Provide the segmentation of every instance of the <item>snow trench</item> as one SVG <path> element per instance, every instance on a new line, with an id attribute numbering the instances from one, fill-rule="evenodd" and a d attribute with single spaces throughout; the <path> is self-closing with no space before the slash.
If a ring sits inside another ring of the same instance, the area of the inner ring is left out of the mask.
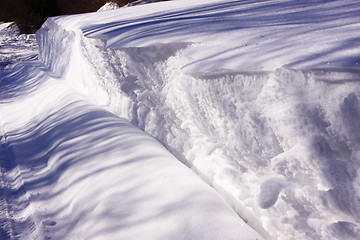
<path id="1" fill-rule="evenodd" d="M 199 46 L 199 43 L 185 42 L 176 42 L 152 44 L 147 46 L 115 48 L 107 47 L 105 40 L 87 37 L 78 29 L 67 29 L 49 18 L 37 35 L 40 52 L 39 58 L 50 70 L 53 77 L 63 79 L 93 102 L 104 107 L 155 137 L 178 159 L 196 172 L 222 195 L 246 222 L 267 239 L 344 239 L 358 239 L 360 235 L 360 185 L 359 169 L 360 161 L 360 86 L 360 71 L 356 69 L 296 69 L 280 68 L 272 72 L 249 72 L 223 69 L 212 72 L 189 72 L 182 69 L 193 60 L 183 53 Z"/>

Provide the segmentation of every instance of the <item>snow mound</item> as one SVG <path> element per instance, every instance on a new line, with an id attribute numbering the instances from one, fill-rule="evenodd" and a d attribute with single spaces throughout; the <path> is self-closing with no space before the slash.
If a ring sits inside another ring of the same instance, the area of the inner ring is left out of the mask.
<path id="1" fill-rule="evenodd" d="M 6 23 L 0 22 L 0 46 L 1 44 L 0 53 L 0 72 L 8 65 L 17 62 L 31 59 L 37 55 L 38 50 L 34 34 L 28 35 L 20 34 L 18 27 L 12 22 L 8 22 Z"/>
<path id="2" fill-rule="evenodd" d="M 152 3 L 160 2 L 162 0 L 139 0 L 132 2 L 126 5 L 128 7 L 142 5 Z"/>
<path id="3" fill-rule="evenodd" d="M 359 49 L 355 43 L 359 36 L 359 2 L 317 1 L 311 3 L 288 1 L 202 1 L 196 2 L 184 0 L 151 5 L 120 9 L 112 13 L 51 18 L 38 33 L 39 42 L 44 42 L 45 48 L 40 48 L 40 55 L 43 62 L 93 101 L 129 121 L 156 138 L 181 161 L 198 173 L 225 198 L 245 221 L 267 239 L 328 239 L 346 232 L 355 239 L 359 237 L 358 233 L 360 212 L 359 175 L 359 126 L 360 72 L 358 66 Z M 97 22 L 89 21 L 96 17 Z M 50 45 L 59 47 L 50 49 Z"/>
<path id="4" fill-rule="evenodd" d="M 1 76 L 0 109 L 0 239 L 136 239 L 240 239 L 262 239 L 260 235 L 248 226 L 218 194 L 189 169 L 172 156 L 159 142 L 127 121 L 92 103 L 90 99 L 80 93 L 70 84 L 59 76 L 51 77 L 51 70 L 38 61 L 34 60 L 29 62 L 20 62 L 5 69 Z M 57 28 L 59 37 L 75 39 Z"/>
<path id="5" fill-rule="evenodd" d="M 260 186 L 261 191 L 259 195 L 259 206 L 264 209 L 266 209 L 272 207 L 277 202 L 279 195 L 281 191 L 284 186 L 283 182 L 278 179 L 269 179 L 271 180 L 267 180 L 261 184 L 261 188 Z"/>
<path id="6" fill-rule="evenodd" d="M 70 113 L 86 109 L 89 101 L 98 105 L 95 109 L 108 110 L 155 137 L 178 159 L 192 169 L 219 192 L 244 220 L 266 239 L 360 239 L 360 197 L 360 123 L 360 80 L 358 40 L 360 36 L 360 4 L 356 1 L 265 1 L 179 0 L 119 9 L 115 11 L 49 18 L 37 34 L 39 45 L 39 59 L 46 68 L 46 73 L 86 99 L 86 103 L 75 110 L 69 105 Z M 60 226 L 56 220 L 46 216 L 43 225 L 49 229 Z M 6 99 L 19 98 L 19 92 L 10 87 L 4 92 Z M 18 81 L 31 93 L 38 84 L 31 81 Z M 57 121 L 45 122 L 44 129 L 52 128 Z M 97 211 L 84 211 L 96 217 Z M 14 114 L 15 123 L 23 119 Z M 141 149 L 134 148 L 135 154 L 141 154 Z M 80 197 L 75 207 L 82 206 Z M 9 82 L 13 73 L 2 82 Z M 39 151 L 38 157 L 47 152 Z M 148 199 L 139 193 L 140 199 Z M 89 228 L 83 224 L 84 232 Z M 75 138 L 69 142 L 82 139 Z"/>
<path id="7" fill-rule="evenodd" d="M 112 2 L 108 2 L 98 10 L 98 12 L 111 10 L 118 9 L 119 7 L 116 3 Z"/>

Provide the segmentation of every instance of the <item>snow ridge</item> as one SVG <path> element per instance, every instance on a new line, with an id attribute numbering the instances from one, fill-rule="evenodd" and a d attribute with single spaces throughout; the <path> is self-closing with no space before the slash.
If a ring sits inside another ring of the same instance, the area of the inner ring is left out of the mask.
<path id="1" fill-rule="evenodd" d="M 150 238 L 155 239 L 220 239 L 224 237 L 228 239 L 262 239 L 259 235 L 245 224 L 217 194 L 186 167 L 175 159 L 160 143 L 125 120 L 92 103 L 66 83 L 66 79 L 53 78 L 46 74 L 49 70 L 39 67 L 37 61 L 19 64 L 7 69 L 11 74 L 3 75 L 1 87 L 5 90 L 0 96 L 1 102 L 0 107 L 4 130 L 1 146 L 5 156 L 11 154 L 11 159 L 2 159 L 2 172 L 7 178 L 2 178 L 5 189 L 11 184 L 11 195 L 5 196 L 10 210 L 4 212 L 7 218 L 1 220 L 2 233 L 3 238 L 28 239 L 111 239 L 115 238 L 126 239 Z M 24 82 L 41 81 L 32 88 L 24 87 L 20 95 L 6 94 L 11 85 L 18 85 L 17 73 L 23 77 Z M 26 72 L 30 68 L 15 68 L 26 64 L 32 65 L 34 76 Z M 43 78 L 38 76 L 44 74 Z"/>
<path id="2" fill-rule="evenodd" d="M 0 235 L 1 239 L 40 239 L 41 236 L 35 222 L 32 210 L 30 206 L 30 197 L 23 180 L 21 171 L 17 165 L 14 151 L 12 145 L 8 143 L 7 135 L 3 128 L 3 124 L 0 124 L 0 166 L 1 170 L 0 187 L 2 190 L 0 194 L 0 202 L 1 206 L 0 213 Z"/>
<path id="3" fill-rule="evenodd" d="M 120 98 L 117 103 L 123 104 L 124 110 L 119 113 L 129 114 L 130 101 L 126 104 L 127 94 L 118 94 L 114 97 L 104 86 L 110 88 L 112 81 L 92 81 L 96 72 L 88 59 L 93 59 L 92 54 L 85 54 L 91 45 L 87 46 L 77 31 L 65 30 L 50 19 L 38 34 L 41 61 L 36 60 L 20 62 L 6 67 L 1 73 L 0 87 L 1 153 L 1 194 L 0 237 L 6 239 L 180 239 L 262 239 L 260 235 L 243 222 L 223 199 L 197 176 L 177 160 L 157 141 L 125 120 L 94 104 L 96 102 L 104 105 Z M 95 101 L 89 96 L 106 96 L 101 101 Z"/>
<path id="4" fill-rule="evenodd" d="M 4 23 L 0 22 L 0 42 L 1 46 L 0 51 L 0 72 L 8 65 L 24 60 L 28 60 L 34 58 L 37 54 L 38 49 L 35 38 L 35 34 L 31 34 L 27 35 L 19 33 L 18 27 L 13 23 Z"/>
<path id="5" fill-rule="evenodd" d="M 59 107 L 65 105 L 67 110 L 54 113 L 41 113 L 44 120 L 51 116 L 72 122 L 93 108 L 106 109 L 129 122 L 155 137 L 178 159 L 196 172 L 220 193 L 244 220 L 266 239 L 358 239 L 360 235 L 359 158 L 360 72 L 357 66 L 359 49 L 353 44 L 359 36 L 358 14 L 359 2 L 317 1 L 309 3 L 290 1 L 198 1 L 183 0 L 144 6 L 138 6 L 100 13 L 50 18 L 37 33 L 40 51 L 39 59 L 45 66 L 44 73 L 53 77 L 50 82 L 58 82 L 56 86 L 76 90 L 76 98 L 65 98 L 59 93 L 57 100 L 47 105 L 46 109 L 53 109 L 52 104 Z M 86 216 L 99 216 L 94 212 L 81 208 L 72 221 L 78 228 L 69 230 L 49 216 L 41 218 L 51 236 L 61 237 L 55 233 L 69 233 L 70 238 L 89 229 L 89 221 L 82 225 L 80 221 L 84 210 Z M 51 119 L 44 122 L 43 129 L 51 129 L 54 147 L 44 152 L 60 151 L 63 145 L 68 146 L 72 143 L 89 144 L 80 136 L 68 139 L 53 124 Z M 88 128 L 90 137 L 112 142 L 99 132 L 92 132 L 92 123 L 103 124 L 96 114 L 82 123 Z M 68 161 L 56 163 L 56 153 L 48 170 L 60 169 L 59 177 L 72 171 L 63 167 Z M 3 102 L 20 97 L 18 92 L 5 87 Z M 73 200 L 58 192 L 64 201 L 72 203 L 71 210 L 83 205 L 80 197 Z M 43 84 L 26 81 L 22 83 L 31 94 L 34 88 L 43 88 Z M 105 115 L 111 123 L 117 117 Z M 78 187 L 65 190 L 74 194 Z M 42 72 L 28 76 L 44 77 Z M 80 160 L 83 152 L 75 151 Z M 67 184 L 71 185 L 74 179 L 68 179 Z M 106 207 L 101 205 L 100 210 L 108 211 Z M 11 74 L 1 82 L 8 82 Z M 109 132 L 122 130 L 108 128 Z M 23 71 L 29 70 L 24 63 Z M 93 140 L 101 147 L 103 143 Z"/>
<path id="6" fill-rule="evenodd" d="M 358 114 L 359 72 L 356 68 L 319 68 L 311 70 L 284 68 L 279 68 L 274 71 L 245 71 L 230 64 L 229 69 L 214 66 L 218 63 L 224 64 L 215 56 L 210 64 L 214 69 L 210 70 L 196 57 L 214 43 L 203 42 L 201 37 L 189 42 L 180 34 L 172 35 L 167 32 L 156 32 L 176 18 L 176 26 L 180 26 L 181 22 L 191 24 L 188 19 L 198 20 L 199 16 L 196 11 L 175 8 L 174 13 L 166 12 L 170 19 L 159 16 L 145 24 L 146 16 L 134 23 L 124 19 L 107 23 L 106 17 L 100 19 L 105 22 L 90 26 L 86 25 L 91 14 L 80 19 L 76 26 L 68 24 L 74 17 L 49 19 L 62 32 L 66 29 L 73 40 L 65 45 L 72 46 L 68 62 L 64 61 L 64 65 L 52 63 L 46 48 L 42 49 L 43 58 L 56 73 L 66 68 L 65 78 L 91 100 L 124 118 L 156 138 L 181 161 L 190 167 L 221 193 L 245 221 L 267 239 L 317 239 L 342 236 L 344 232 L 349 232 L 349 239 L 359 237 L 358 224 L 360 210 L 351 203 L 358 203 L 356 189 L 358 182 L 358 126 L 355 120 Z M 202 14 L 209 13 L 210 18 L 217 7 L 227 9 L 227 5 L 240 6 L 236 2 L 202 7 Z M 241 13 L 247 7 L 259 10 L 263 8 L 246 4 L 242 6 Z M 47 32 L 44 28 L 38 34 L 40 39 L 46 39 Z M 119 10 L 131 16 L 131 9 Z M 189 18 L 178 18 L 179 14 L 190 15 Z M 188 38 L 192 38 L 197 30 L 189 33 Z M 289 9 L 297 9 L 297 5 L 291 5 Z M 154 38 L 148 33 L 155 31 Z M 165 6 L 169 3 L 164 3 L 157 6 Z"/>

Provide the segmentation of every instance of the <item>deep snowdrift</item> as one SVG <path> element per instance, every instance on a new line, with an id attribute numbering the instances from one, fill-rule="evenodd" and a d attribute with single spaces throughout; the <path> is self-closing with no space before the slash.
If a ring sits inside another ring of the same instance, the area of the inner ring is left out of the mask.
<path id="1" fill-rule="evenodd" d="M 61 80 L 93 102 L 128 120 L 156 138 L 181 161 L 190 167 L 221 193 L 245 221 L 267 239 L 358 239 L 360 235 L 360 199 L 359 186 L 360 142 L 359 71 L 360 5 L 357 1 L 201 1 L 179 0 L 104 12 L 48 19 L 37 35 L 40 51 L 39 57 L 51 76 Z"/>
<path id="2" fill-rule="evenodd" d="M 15 24 L 10 22 L 8 23 L 4 23 L 0 22 L 0 72 L 8 65 L 19 61 L 28 60 L 33 58 L 37 55 L 38 51 L 37 45 L 36 43 L 35 34 L 27 35 L 21 34 L 18 28 Z"/>
<path id="3" fill-rule="evenodd" d="M 190 170 L 176 159 L 155 139 L 132 125 L 127 121 L 92 103 L 64 80 L 59 78 L 52 78 L 50 70 L 36 60 L 9 65 L 1 74 L 0 90 L 0 239 L 24 239 L 28 240 L 51 239 L 178 239 L 262 239 L 260 235 L 250 228 L 217 193 Z"/>

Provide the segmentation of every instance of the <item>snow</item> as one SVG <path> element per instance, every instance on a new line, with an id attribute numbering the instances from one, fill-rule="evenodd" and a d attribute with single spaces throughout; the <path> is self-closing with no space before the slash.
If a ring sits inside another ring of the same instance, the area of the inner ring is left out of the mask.
<path id="1" fill-rule="evenodd" d="M 98 10 L 98 12 L 103 11 L 107 11 L 117 9 L 120 7 L 115 3 L 113 2 L 108 2 Z"/>
<path id="2" fill-rule="evenodd" d="M 129 3 L 123 7 L 130 7 L 134 6 L 147 4 L 151 3 L 155 3 L 163 0 L 136 0 L 138 1 L 134 1 L 130 3 Z"/>
<path id="3" fill-rule="evenodd" d="M 18 28 L 11 22 L 6 23 L 0 22 L 0 46 L 1 44 L 0 53 L 0 72 L 8 65 L 19 61 L 32 59 L 33 57 L 37 55 L 38 50 L 34 34 L 29 35 L 20 34 Z"/>
<path id="4" fill-rule="evenodd" d="M 264 209 L 270 208 L 271 207 L 277 202 L 279 195 L 281 191 L 284 186 L 284 181 L 282 181 L 278 179 L 270 179 L 265 181 L 261 184 L 259 198 L 259 206 Z"/>
<path id="5" fill-rule="evenodd" d="M 0 239 L 223 239 L 262 239 L 259 235 L 244 222 L 217 193 L 174 157 L 155 139 L 132 125 L 127 121 L 92 103 L 63 79 L 51 77 L 46 68 L 38 61 L 34 60 L 30 62 L 21 62 L 9 67 L 2 73 L 0 102 L 1 160 L 1 200 Z"/>
<path id="6" fill-rule="evenodd" d="M 20 186 L 27 195 L 8 200 L 11 206 L 23 205 L 12 218 L 19 222 L 29 216 L 25 231 L 20 231 L 13 223 L 12 231 L 22 236 L 36 225 L 36 233 L 58 239 L 64 234 L 69 238 L 129 238 L 172 239 L 261 238 L 228 208 L 220 198 L 178 161 L 189 167 L 218 192 L 246 223 L 266 239 L 360 239 L 359 147 L 360 140 L 359 71 L 360 5 L 357 1 L 302 1 L 280 0 L 268 1 L 176 0 L 172 1 L 125 7 L 111 11 L 49 18 L 35 36 L 39 45 L 39 60 L 15 64 L 3 72 L 1 86 L 1 124 L 4 134 L 2 147 L 7 154 L 15 154 L 16 164 L 4 159 L 3 181 L 13 189 Z M 158 140 L 177 160 L 158 143 L 135 127 L 139 128 Z M 28 184 L 15 183 L 20 180 Z"/>
<path id="7" fill-rule="evenodd" d="M 160 0 L 136 0 L 138 1 L 134 1 L 123 6 L 123 8 L 128 7 L 130 7 L 138 5 L 142 5 L 152 3 L 158 2 Z M 107 2 L 107 3 L 98 10 L 98 12 L 102 11 L 106 11 L 113 10 L 120 8 L 118 4 L 114 2 L 110 1 Z"/>

